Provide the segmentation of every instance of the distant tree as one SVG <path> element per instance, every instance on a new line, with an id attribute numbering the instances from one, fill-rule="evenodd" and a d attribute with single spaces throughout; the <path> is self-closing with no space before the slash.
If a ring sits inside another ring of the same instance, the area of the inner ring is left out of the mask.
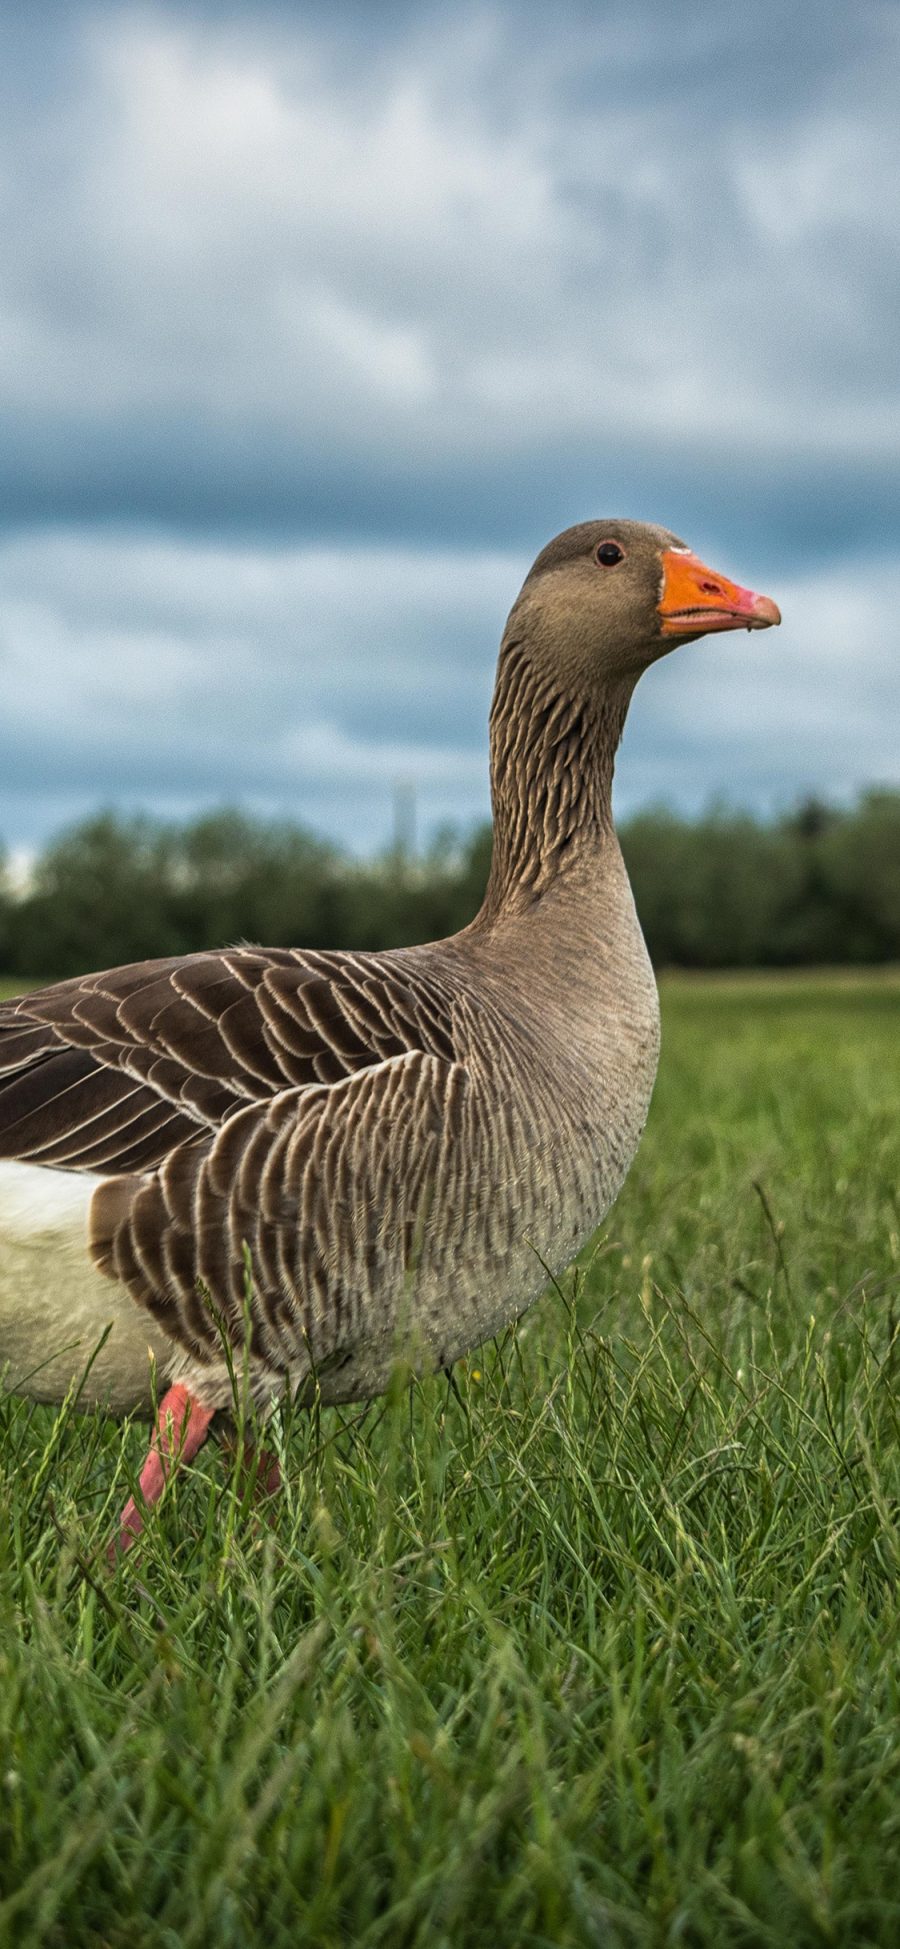
<path id="1" fill-rule="evenodd" d="M 776 830 L 794 869 L 790 893 L 775 918 L 764 959 L 777 965 L 831 964 L 843 958 L 840 947 L 841 919 L 827 888 L 822 869 L 822 840 L 842 814 L 812 798 L 778 822 Z"/>
<path id="2" fill-rule="evenodd" d="M 347 866 L 344 882 L 346 900 L 344 935 L 347 944 L 360 948 L 386 948 L 435 939 L 457 931 L 473 918 L 482 901 L 490 861 L 491 833 L 490 826 L 478 828 L 466 842 L 447 829 L 439 833 L 426 853 L 414 861 L 398 856 L 395 849 L 379 860 Z"/>
<path id="3" fill-rule="evenodd" d="M 796 860 L 777 832 L 761 827 L 750 816 L 714 811 L 698 822 L 688 822 L 664 810 L 638 815 L 625 824 L 620 836 L 650 954 L 657 965 L 716 967 L 751 965 L 765 959 L 781 913 L 797 894 L 798 872 Z"/>
<path id="4" fill-rule="evenodd" d="M 819 863 L 822 889 L 837 919 L 835 960 L 870 962 L 900 958 L 900 793 L 874 790 L 865 795 L 854 813 L 832 822 L 819 839 Z"/>
<path id="5" fill-rule="evenodd" d="M 12 893 L 8 877 L 5 851 L 0 846 L 0 970 L 8 967 L 10 956 L 10 928 L 13 906 Z"/>
<path id="6" fill-rule="evenodd" d="M 170 836 L 154 821 L 141 817 L 125 819 L 106 811 L 54 840 L 37 862 L 32 890 L 15 908 L 10 918 L 9 958 L 12 971 L 22 975 L 59 976 L 144 957 L 181 951 L 182 942 L 170 910 L 168 895 Z"/>
<path id="7" fill-rule="evenodd" d="M 473 919 L 483 896 L 492 855 L 489 825 L 464 838 L 447 828 L 418 857 L 398 845 L 376 860 L 356 861 L 288 821 L 261 821 L 225 807 L 182 825 L 102 813 L 53 840 L 39 859 L 29 893 L 15 896 L 0 869 L 0 972 L 47 979 L 128 961 L 244 941 L 317 947 L 385 948 L 452 934 Z M 707 968 L 876 961 L 900 957 L 900 792 L 869 792 L 853 810 L 842 811 L 813 800 L 771 824 L 719 808 L 694 821 L 653 809 L 624 822 L 621 842 L 651 955 L 656 965 Z"/>
<path id="8" fill-rule="evenodd" d="M 461 927 L 469 922 L 476 914 L 484 897 L 490 870 L 492 852 L 492 829 L 488 822 L 476 829 L 464 849 L 460 874 L 456 890 L 455 925 Z"/>
<path id="9" fill-rule="evenodd" d="M 257 821 L 236 810 L 226 808 L 207 814 L 176 832 L 172 858 L 173 878 L 170 900 L 181 935 L 193 949 L 243 940 L 320 946 L 330 930 L 341 925 L 341 892 L 342 858 L 336 849 L 287 821 Z"/>
<path id="10" fill-rule="evenodd" d="M 810 796 L 801 802 L 797 808 L 780 822 L 785 834 L 796 836 L 800 841 L 808 843 L 816 841 L 840 819 L 841 815 L 837 810 L 815 796 Z"/>

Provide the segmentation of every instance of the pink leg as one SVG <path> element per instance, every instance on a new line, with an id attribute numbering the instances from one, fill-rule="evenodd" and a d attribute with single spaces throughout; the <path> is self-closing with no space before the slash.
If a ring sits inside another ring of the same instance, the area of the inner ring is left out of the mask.
<path id="1" fill-rule="evenodd" d="M 260 1448 L 256 1456 L 251 1442 L 245 1441 L 244 1460 L 245 1468 L 251 1469 L 256 1459 L 257 1473 L 255 1488 L 257 1496 L 275 1494 L 282 1488 L 282 1479 L 278 1458 L 265 1448 Z"/>
<path id="2" fill-rule="evenodd" d="M 276 1457 L 264 1447 L 256 1448 L 250 1436 L 245 1434 L 239 1473 L 241 1481 L 255 1471 L 254 1494 L 255 1499 L 277 1493 L 282 1485 L 280 1466 Z M 222 1438 L 222 1446 L 233 1459 L 236 1452 L 236 1435 L 232 1433 Z"/>
<path id="3" fill-rule="evenodd" d="M 204 1442 L 215 1410 L 206 1408 L 180 1383 L 168 1390 L 159 1406 L 157 1424 L 139 1480 L 140 1501 L 130 1498 L 122 1512 L 118 1538 L 109 1548 L 108 1555 L 111 1562 L 127 1550 L 142 1530 L 144 1523 L 143 1507 L 151 1505 L 159 1500 L 171 1468 L 194 1457 Z"/>

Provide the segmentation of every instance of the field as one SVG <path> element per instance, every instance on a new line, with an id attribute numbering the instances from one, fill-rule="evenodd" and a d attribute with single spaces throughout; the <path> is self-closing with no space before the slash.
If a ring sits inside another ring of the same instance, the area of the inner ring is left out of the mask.
<path id="1" fill-rule="evenodd" d="M 385 1949 L 574 1945 L 894 1945 L 900 1938 L 900 1476 L 898 1430 L 900 983 L 879 978 L 664 983 L 664 1055 L 650 1126 L 624 1194 L 577 1270 L 519 1328 L 456 1371 L 368 1411 L 294 1416 L 281 1435 L 287 1488 L 278 1506 L 242 1503 L 225 1454 L 211 1445 L 168 1496 L 142 1547 L 109 1576 L 103 1550 L 142 1453 L 143 1431 L 7 1400 L 0 1411 L 0 1942 L 12 1945 L 251 1949 L 251 1945 L 385 1945 Z"/>

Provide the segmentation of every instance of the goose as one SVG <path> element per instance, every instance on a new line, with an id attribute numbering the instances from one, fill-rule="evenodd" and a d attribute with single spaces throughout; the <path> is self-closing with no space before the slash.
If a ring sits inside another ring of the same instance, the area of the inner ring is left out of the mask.
<path id="1" fill-rule="evenodd" d="M 493 857 L 479 915 L 450 939 L 379 953 L 240 946 L 130 965 L 54 984 L 0 1005 L 0 1358 L 9 1388 L 56 1403 L 77 1383 L 79 1406 L 143 1413 L 162 1390 L 138 1495 L 126 1504 L 112 1552 L 129 1548 L 174 1466 L 195 1456 L 217 1412 L 231 1407 L 236 1368 L 263 1417 L 286 1395 L 329 1403 L 365 1401 L 384 1391 L 401 1357 L 415 1375 L 447 1367 L 523 1313 L 586 1242 L 620 1191 L 647 1117 L 659 1051 L 659 999 L 611 816 L 612 771 L 632 693 L 642 672 L 679 644 L 709 633 L 779 624 L 777 605 L 711 571 L 669 530 L 628 520 L 599 520 L 568 528 L 539 553 L 512 608 L 502 639 L 490 720 Z"/>

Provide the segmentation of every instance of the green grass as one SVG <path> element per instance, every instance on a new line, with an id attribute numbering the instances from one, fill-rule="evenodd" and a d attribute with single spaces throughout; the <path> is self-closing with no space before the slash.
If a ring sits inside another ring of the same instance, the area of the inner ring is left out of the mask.
<path id="1" fill-rule="evenodd" d="M 294 1417 L 284 1433 L 286 1492 L 268 1521 L 240 1503 L 223 1454 L 211 1447 L 172 1489 L 143 1546 L 109 1577 L 102 1552 L 141 1455 L 143 1431 L 8 1401 L 2 1409 L 0 1552 L 0 1942 L 73 1945 L 444 1945 L 894 1945 L 900 1938 L 900 1585 L 897 1369 L 899 992 L 896 981 L 665 983 L 664 1056 L 649 1128 L 623 1197 L 578 1271 L 513 1333 L 458 1370 L 459 1399 L 438 1379 L 367 1412 Z"/>

